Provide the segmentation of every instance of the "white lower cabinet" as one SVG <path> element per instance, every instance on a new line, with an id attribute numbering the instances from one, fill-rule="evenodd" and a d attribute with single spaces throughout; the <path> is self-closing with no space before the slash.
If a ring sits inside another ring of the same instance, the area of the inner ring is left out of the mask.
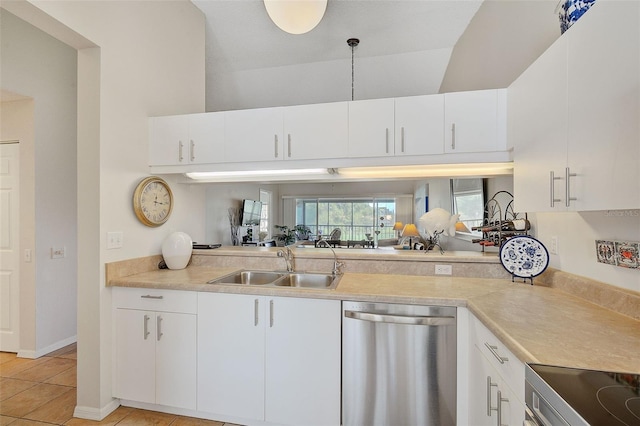
<path id="1" fill-rule="evenodd" d="M 198 410 L 249 424 L 264 422 L 289 425 L 340 425 L 340 301 L 213 293 L 200 293 L 198 299 Z"/>
<path id="2" fill-rule="evenodd" d="M 522 425 L 525 418 L 524 389 L 524 364 L 520 361 L 476 318 L 470 314 L 469 321 L 468 365 L 469 377 L 467 397 L 468 409 L 468 424 L 478 426 Z"/>
<path id="3" fill-rule="evenodd" d="M 143 289 L 113 288 L 115 327 L 115 355 L 114 396 L 126 400 L 189 409 L 196 409 L 196 293 Z"/>

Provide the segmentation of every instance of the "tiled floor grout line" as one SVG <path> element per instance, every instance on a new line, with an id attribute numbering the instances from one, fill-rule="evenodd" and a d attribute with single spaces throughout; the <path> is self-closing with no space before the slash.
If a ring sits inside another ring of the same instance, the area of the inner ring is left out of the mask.
<path id="1" fill-rule="evenodd" d="M 80 426 L 99 425 L 103 424 L 127 426 L 140 425 L 189 426 L 236 426 L 231 424 L 167 414 L 121 406 L 101 422 L 72 418 L 76 403 L 75 392 L 72 400 L 64 401 L 64 405 L 55 407 L 53 406 L 71 390 L 77 390 L 75 371 L 77 367 L 76 345 L 74 344 L 34 360 L 19 358 L 14 354 L 0 352 L 0 426 L 48 426 L 53 425 Z M 27 401 L 37 387 L 58 390 L 60 394 L 39 402 L 33 400 L 28 412 L 16 411 L 22 413 L 18 417 L 5 413 L 8 405 L 16 410 L 22 408 L 18 403 L 22 397 Z M 50 407 L 55 409 L 50 416 L 61 416 L 61 411 L 65 418 L 60 422 L 52 421 L 50 417 L 39 417 L 37 421 L 30 418 L 46 415 L 45 410 Z M 73 385 L 54 383 L 58 381 L 71 383 L 71 378 Z M 51 373 L 51 369 L 62 368 L 62 370 Z M 25 386 L 24 388 L 10 389 L 17 385 Z M 25 376 L 34 380 L 23 379 Z M 8 367 L 10 374 L 6 373 Z M 11 392 L 10 396 L 5 395 Z"/>

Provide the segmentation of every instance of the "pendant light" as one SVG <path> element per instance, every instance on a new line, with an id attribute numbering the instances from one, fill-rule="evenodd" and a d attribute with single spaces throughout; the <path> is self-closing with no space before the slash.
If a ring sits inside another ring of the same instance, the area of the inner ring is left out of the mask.
<path id="1" fill-rule="evenodd" d="M 352 73 L 351 78 L 351 100 L 354 101 L 354 50 L 359 44 L 360 40 L 356 38 L 351 38 L 346 41 L 348 45 L 351 49 L 351 69 Z"/>
<path id="2" fill-rule="evenodd" d="M 297 35 L 307 33 L 317 26 L 322 19 L 326 10 L 328 0 L 264 0 L 264 4 L 268 14 L 272 21 L 282 30 L 288 33 Z"/>

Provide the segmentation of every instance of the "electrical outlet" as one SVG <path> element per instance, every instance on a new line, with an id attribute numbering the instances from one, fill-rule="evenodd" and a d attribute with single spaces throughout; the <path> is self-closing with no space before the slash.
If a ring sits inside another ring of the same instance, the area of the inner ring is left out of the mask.
<path id="1" fill-rule="evenodd" d="M 66 257 L 66 250 L 64 246 L 62 247 L 52 247 L 51 250 L 51 258 L 54 259 L 58 259 Z"/>
<path id="2" fill-rule="evenodd" d="M 123 232 L 121 231 L 117 231 L 113 232 L 107 232 L 107 249 L 115 249 L 122 248 L 123 246 Z"/>
<path id="3" fill-rule="evenodd" d="M 452 265 L 435 265 L 435 274 L 438 275 L 452 275 Z"/>
<path id="4" fill-rule="evenodd" d="M 549 250 L 550 253 L 556 255 L 558 254 L 558 237 L 556 236 L 552 236 L 551 238 L 551 242 Z"/>

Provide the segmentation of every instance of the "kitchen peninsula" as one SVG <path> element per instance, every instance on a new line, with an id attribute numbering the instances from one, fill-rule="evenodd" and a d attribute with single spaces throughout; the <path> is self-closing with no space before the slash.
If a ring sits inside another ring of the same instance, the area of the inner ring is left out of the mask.
<path id="1" fill-rule="evenodd" d="M 510 385 L 513 392 L 510 403 L 503 406 L 509 424 L 518 424 L 524 390 L 524 363 L 542 363 L 594 369 L 640 373 L 640 318 L 629 313 L 638 312 L 640 297 L 637 293 L 625 291 L 624 306 L 597 306 L 605 292 L 619 290 L 583 279 L 584 288 L 594 286 L 593 301 L 573 295 L 554 287 L 562 287 L 558 280 L 582 280 L 578 277 L 560 277 L 561 273 L 551 270 L 534 280 L 534 286 L 513 281 L 504 273 L 496 255 L 462 252 L 446 254 L 362 249 L 338 250 L 338 259 L 346 264 L 345 272 L 334 290 L 263 287 L 258 286 L 206 284 L 211 280 L 241 269 L 280 270 L 284 268 L 283 260 L 276 256 L 277 248 L 223 248 L 210 251 L 195 251 L 190 266 L 183 270 L 156 270 L 160 255 L 107 264 L 108 286 L 124 290 L 144 289 L 143 294 L 175 290 L 202 299 L 224 295 L 243 295 L 249 298 L 252 306 L 254 300 L 288 301 L 292 304 L 315 300 L 329 302 L 352 301 L 451 306 L 457 306 L 458 424 L 467 424 L 474 414 L 470 396 L 474 390 L 474 340 L 479 332 L 512 364 L 515 372 Z M 313 249 L 294 249 L 295 266 L 297 270 L 331 271 L 333 256 L 329 250 Z M 482 278 L 455 275 L 476 266 L 495 271 Z M 202 413 L 199 407 L 182 413 L 201 417 L 242 421 L 236 417 L 217 417 L 209 412 Z M 434 276 L 434 264 L 452 264 L 453 276 Z M 162 406 L 142 404 L 141 408 L 168 409 Z M 332 324 L 339 337 L 339 317 Z M 194 310 L 195 316 L 211 312 Z M 298 340 L 291 338 L 287 344 L 294 345 Z M 329 309 L 330 317 L 337 313 Z"/>

